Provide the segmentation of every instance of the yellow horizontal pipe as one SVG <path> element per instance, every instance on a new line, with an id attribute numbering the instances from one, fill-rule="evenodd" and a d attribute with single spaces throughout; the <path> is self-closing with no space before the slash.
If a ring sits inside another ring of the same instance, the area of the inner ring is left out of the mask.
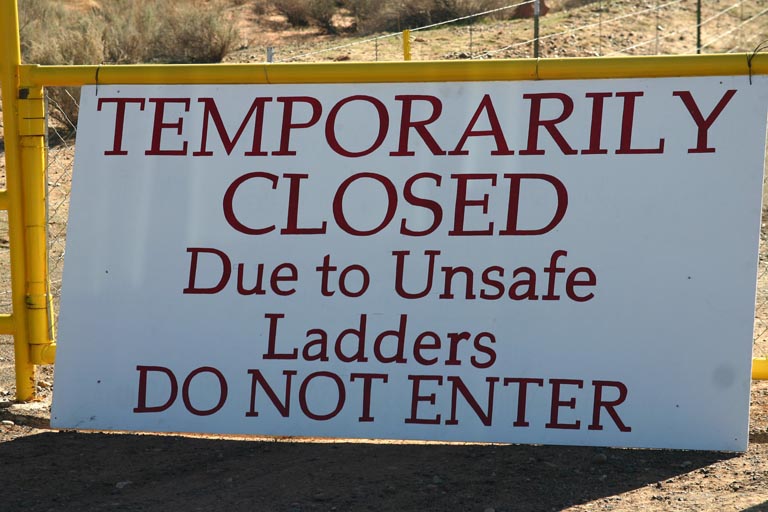
<path id="1" fill-rule="evenodd" d="M 567 58 L 562 59 L 481 60 L 359 63 L 240 64 L 59 66 L 21 65 L 20 70 L 20 81 L 23 86 L 74 86 L 100 84 L 224 84 L 246 83 L 255 84 L 278 83 L 355 83 L 530 80 L 668 77 L 680 76 L 745 75 L 751 73 L 747 63 L 747 54 L 712 55 Z M 768 57 L 758 53 L 752 61 L 751 74 L 768 74 Z"/>
<path id="2" fill-rule="evenodd" d="M 768 380 L 768 358 L 754 358 L 752 361 L 752 379 L 757 380 Z"/>
<path id="3" fill-rule="evenodd" d="M 750 54 L 718 54 L 714 55 L 661 56 L 615 57 L 551 59 L 539 59 L 538 64 L 538 78 L 551 80 L 560 79 L 639 78 L 708 76 L 717 75 L 725 76 L 750 74 L 750 67 L 747 59 Z M 768 58 L 759 54 L 751 61 L 751 74 L 757 74 L 768 74 Z"/>
<path id="4" fill-rule="evenodd" d="M 14 321 L 14 317 L 9 314 L 0 314 L 0 335 L 13 335 L 15 331 Z"/>
<path id="5" fill-rule="evenodd" d="M 32 364 L 39 365 L 55 364 L 56 351 L 57 343 L 51 343 L 49 344 L 34 344 L 30 345 L 30 359 Z"/>
<path id="6" fill-rule="evenodd" d="M 314 83 L 399 82 L 487 80 L 490 75 L 499 80 L 535 79 L 535 61 L 528 60 L 515 61 L 481 61 L 422 62 L 269 64 L 211 64 L 189 65 L 131 65 L 109 66 L 49 66 L 27 65 L 20 68 L 20 79 L 23 84 L 53 86 L 73 86 L 93 84 L 224 84 L 250 83 L 255 84 L 280 83 Z"/>

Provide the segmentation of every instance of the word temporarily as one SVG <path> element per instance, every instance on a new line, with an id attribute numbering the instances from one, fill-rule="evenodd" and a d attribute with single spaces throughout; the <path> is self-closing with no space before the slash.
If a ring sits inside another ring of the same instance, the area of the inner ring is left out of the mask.
<path id="1" fill-rule="evenodd" d="M 465 420 L 459 418 L 459 397 L 470 407 L 479 421 L 486 427 L 494 426 L 494 413 L 497 407 L 514 407 L 515 421 L 510 424 L 511 429 L 531 427 L 528 406 L 536 394 L 544 392 L 549 406 L 549 420 L 542 426 L 546 429 L 582 430 L 582 420 L 572 418 L 568 421 L 561 417 L 562 410 L 577 410 L 577 391 L 588 385 L 592 387 L 591 400 L 591 421 L 586 430 L 604 430 L 603 411 L 608 415 L 619 432 L 631 432 L 631 428 L 622 420 L 617 409 L 628 398 L 628 390 L 625 384 L 617 381 L 593 380 L 589 383 L 580 379 L 485 376 L 485 404 L 480 402 L 461 376 L 421 375 L 407 375 L 411 392 L 404 402 L 408 412 L 402 423 L 430 425 L 458 425 Z M 357 401 L 359 406 L 358 422 L 375 422 L 372 403 L 382 403 L 371 397 L 391 382 L 390 375 L 381 373 L 350 373 L 348 379 L 350 384 L 360 383 L 360 400 L 349 399 L 348 385 L 342 375 L 327 371 L 316 371 L 300 378 L 298 370 L 283 370 L 280 388 L 275 381 L 270 382 L 260 369 L 247 369 L 250 379 L 249 408 L 243 413 L 247 417 L 259 417 L 264 410 L 257 407 L 259 402 L 268 402 L 282 418 L 292 418 L 292 405 L 297 398 L 302 416 L 315 421 L 327 421 L 336 417 L 352 402 Z M 185 410 L 194 416 L 209 416 L 217 413 L 225 406 L 229 393 L 228 381 L 220 370 L 210 365 L 194 369 L 185 377 L 181 386 L 181 397 Z M 137 404 L 133 413 L 160 413 L 172 407 L 179 396 L 179 380 L 175 372 L 164 366 L 137 365 L 139 375 Z M 205 388 L 217 387 L 215 403 L 207 407 L 197 403 L 192 391 L 193 381 L 207 377 Z M 150 374 L 153 383 L 168 392 L 158 403 L 148 404 Z M 388 416 L 398 407 L 388 401 L 385 406 Z M 451 410 L 447 417 L 436 411 L 443 410 L 446 400 Z M 318 395 L 315 389 L 322 386 L 322 390 L 335 389 L 330 398 L 327 392 Z M 450 399 L 445 396 L 444 385 L 450 389 Z M 506 388 L 516 388 L 516 392 L 504 393 Z M 293 379 L 300 380 L 297 390 Z M 265 396 L 266 400 L 259 401 L 259 396 Z"/>
<path id="2" fill-rule="evenodd" d="M 349 158 L 364 157 L 383 149 L 391 157 L 415 156 L 417 152 L 434 156 L 469 156 L 472 150 L 469 139 L 486 138 L 492 143 L 491 156 L 507 156 L 516 154 L 514 147 L 520 145 L 519 155 L 544 155 L 546 151 L 539 140 L 543 128 L 563 155 L 601 155 L 610 153 L 602 136 L 607 103 L 614 101 L 620 103 L 620 138 L 614 152 L 620 155 L 664 153 L 665 139 L 660 137 L 651 147 L 637 147 L 633 141 L 634 120 L 644 93 L 640 91 L 597 91 L 587 93 L 581 98 L 560 92 L 522 93 L 523 103 L 512 111 L 498 110 L 491 94 L 484 94 L 474 109 L 464 101 L 447 103 L 433 95 L 405 94 L 384 98 L 361 94 L 336 99 L 326 111 L 320 98 L 309 96 L 256 97 L 233 119 L 225 119 L 213 97 L 103 97 L 98 99 L 97 112 L 108 111 L 114 120 L 112 147 L 103 151 L 104 156 L 124 156 L 130 153 L 124 146 L 123 133 L 136 133 L 135 122 L 143 128 L 150 125 L 148 147 L 143 151 L 145 156 L 182 156 L 209 157 L 222 151 L 210 148 L 210 124 L 214 126 L 222 149 L 229 155 L 239 149 L 238 153 L 248 157 L 297 156 L 298 150 L 291 145 L 291 139 L 296 131 L 317 129 L 316 139 L 323 141 L 335 154 Z M 690 153 L 706 153 L 716 151 L 708 143 L 708 131 L 737 91 L 727 90 L 715 106 L 705 115 L 690 91 L 672 91 L 681 101 L 691 119 Z M 581 109 L 589 109 L 590 115 L 573 116 L 580 122 L 579 132 L 590 134 L 587 146 L 579 149 L 565 136 L 560 126 L 570 121 L 578 102 L 588 102 Z M 355 148 L 346 138 L 352 133 L 341 120 L 352 116 L 363 117 L 374 126 L 369 140 Z M 524 139 L 511 145 L 504 130 L 506 115 L 527 119 L 527 130 L 517 134 Z M 266 147 L 265 131 L 265 119 L 280 119 L 279 136 L 273 147 Z M 464 129 L 446 140 L 439 140 L 437 127 L 446 122 Z M 149 117 L 138 122 L 135 114 L 151 110 Z M 226 125 L 239 126 L 234 133 L 228 132 Z M 412 145 L 412 134 L 416 135 L 421 144 Z M 196 149 L 190 150 L 190 141 L 197 141 Z M 243 144 L 239 144 L 246 132 L 249 136 Z M 553 109 L 557 114 L 545 115 Z"/>

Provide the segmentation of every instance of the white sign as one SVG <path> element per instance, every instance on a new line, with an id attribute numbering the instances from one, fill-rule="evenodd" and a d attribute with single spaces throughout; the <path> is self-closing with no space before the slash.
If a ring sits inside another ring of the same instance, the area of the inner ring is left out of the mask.
<path id="1" fill-rule="evenodd" d="M 747 444 L 751 351 L 767 101 L 765 76 L 664 79 L 308 85 L 102 86 L 83 89 L 68 235 L 52 425 L 66 428 L 474 441 L 731 450 L 744 450 Z"/>

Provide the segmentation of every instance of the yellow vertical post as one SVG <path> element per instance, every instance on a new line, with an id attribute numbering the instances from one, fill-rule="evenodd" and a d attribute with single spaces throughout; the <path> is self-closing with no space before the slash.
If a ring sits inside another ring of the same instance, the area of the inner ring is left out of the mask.
<path id="1" fill-rule="evenodd" d="M 44 91 L 42 87 L 26 87 L 22 83 L 19 104 L 19 126 L 24 202 L 24 220 L 26 256 L 26 303 L 28 327 L 28 342 L 30 346 L 31 362 L 35 364 L 53 364 L 54 349 L 49 328 L 49 290 L 48 284 L 46 186 L 45 176 L 46 162 L 46 124 Z"/>
<path id="2" fill-rule="evenodd" d="M 403 56 L 405 61 L 410 61 L 411 59 L 410 35 L 410 30 L 407 29 L 402 32 L 403 44 Z"/>
<path id="3" fill-rule="evenodd" d="M 18 12 L 15 0 L 0 0 L 0 86 L 2 94 L 6 169 L 6 182 L 8 201 L 8 223 L 10 248 L 11 277 L 16 379 L 16 399 L 21 401 L 32 400 L 35 395 L 35 366 L 32 362 L 27 329 L 25 247 L 24 211 L 19 124 L 19 68 L 21 61 L 19 35 Z"/>

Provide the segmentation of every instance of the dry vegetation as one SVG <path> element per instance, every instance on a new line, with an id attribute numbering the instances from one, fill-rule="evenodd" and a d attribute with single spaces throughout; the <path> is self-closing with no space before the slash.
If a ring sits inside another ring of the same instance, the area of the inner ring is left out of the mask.
<path id="1" fill-rule="evenodd" d="M 224 15 L 222 2 L 195 0 L 181 3 L 170 0 L 112 0 L 89 4 L 76 8 L 51 0 L 23 0 L 19 5 L 23 58 L 28 63 L 53 64 L 199 63 L 220 62 L 233 48 L 238 38 L 236 32 Z"/>
<path id="2" fill-rule="evenodd" d="M 218 63 L 234 48 L 239 36 L 224 14 L 224 3 L 217 1 L 193 0 L 181 3 L 170 0 L 114 0 L 67 6 L 63 3 L 52 0 L 24 0 L 19 3 L 20 28 L 23 60 L 28 63 L 77 65 L 86 64 L 176 63 Z M 73 88 L 53 88 L 48 93 L 55 108 L 51 110 L 51 115 L 66 126 L 75 127 L 77 116 L 78 90 Z"/>
<path id="3" fill-rule="evenodd" d="M 306 26 L 313 25 L 329 33 L 347 32 L 367 34 L 384 31 L 397 31 L 407 28 L 413 28 L 441 22 L 499 8 L 509 4 L 504 0 L 415 0 L 408 2 L 401 2 L 370 0 L 277 0 L 270 3 L 277 12 L 285 16 L 288 23 L 295 26 Z M 509 10 L 499 14 L 499 17 L 513 17 L 515 10 Z M 267 12 L 265 1 L 262 5 Z"/>

